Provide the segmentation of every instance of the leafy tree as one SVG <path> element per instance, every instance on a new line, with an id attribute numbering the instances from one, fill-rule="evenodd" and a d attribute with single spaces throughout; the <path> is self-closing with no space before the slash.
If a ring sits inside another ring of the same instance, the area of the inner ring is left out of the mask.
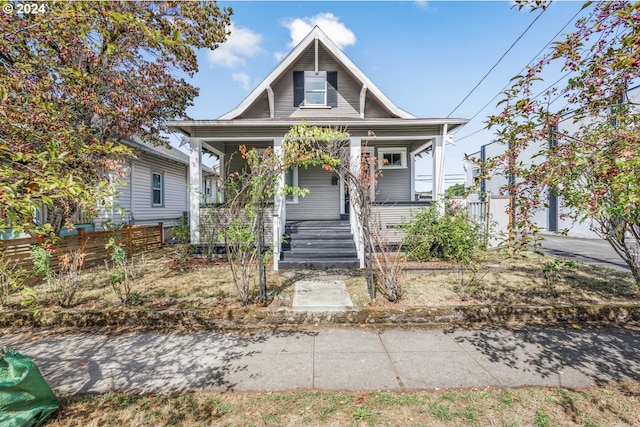
<path id="1" fill-rule="evenodd" d="M 489 175 L 501 171 L 515 177 L 507 189 L 514 198 L 514 212 L 522 243 L 527 243 L 527 231 L 531 230 L 533 214 L 544 206 L 550 193 L 561 197 L 570 211 L 567 215 L 577 221 L 591 221 L 593 230 L 608 242 L 629 266 L 638 285 L 640 285 L 640 176 L 640 115 L 634 106 L 619 102 L 626 99 L 628 89 L 640 76 L 640 4 L 625 2 L 586 3 L 584 7 L 590 14 L 576 23 L 576 29 L 554 44 L 549 52 L 527 68 L 525 73 L 514 78 L 501 103 L 502 112 L 489 118 L 489 128 L 496 128 L 497 139 L 509 147 L 505 154 L 487 162 L 483 168 Z M 542 71 L 558 62 L 569 77 L 567 83 L 540 90 Z M 539 147 L 539 152 L 533 165 L 522 162 L 522 152 Z"/>
<path id="2" fill-rule="evenodd" d="M 134 136 L 160 144 L 165 120 L 182 117 L 199 91 L 184 79 L 198 70 L 195 50 L 201 48 L 215 49 L 228 35 L 231 9 L 222 10 L 213 2 L 116 2 L 46 2 L 46 13 L 28 14 L 0 14 L 0 34 L 3 41 L 0 45 L 0 204 L 3 208 L 2 214 L 16 229 L 31 232 L 58 233 L 77 209 L 92 212 L 114 192 L 114 180 L 127 173 L 119 162 L 132 154 L 120 141 Z M 37 228 L 33 222 L 34 211 L 44 205 L 50 209 L 50 223 Z"/>
<path id="3" fill-rule="evenodd" d="M 465 192 L 465 188 L 464 184 L 460 183 L 457 183 L 447 188 L 445 192 L 445 197 L 448 198 L 459 197 L 464 196 Z"/>

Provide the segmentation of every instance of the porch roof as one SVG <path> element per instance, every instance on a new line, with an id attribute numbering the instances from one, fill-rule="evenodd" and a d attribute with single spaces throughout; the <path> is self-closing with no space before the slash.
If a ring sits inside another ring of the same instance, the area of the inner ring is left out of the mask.
<path id="1" fill-rule="evenodd" d="M 238 137 L 254 135 L 262 131 L 265 137 L 274 136 L 272 137 L 284 136 L 291 127 L 305 121 L 313 126 L 326 127 L 343 127 L 356 136 L 367 136 L 369 131 L 378 132 L 384 132 L 388 137 L 389 133 L 408 134 L 423 136 L 441 135 L 445 124 L 447 127 L 447 133 L 467 123 L 469 119 L 457 118 L 322 118 L 307 119 L 284 117 L 286 118 L 252 119 L 217 120 L 180 120 L 170 121 L 166 123 L 168 127 L 182 133 L 188 137 L 201 138 L 216 137 L 221 133 L 228 135 L 229 131 L 238 131 Z M 242 130 L 250 131 L 243 136 Z"/>

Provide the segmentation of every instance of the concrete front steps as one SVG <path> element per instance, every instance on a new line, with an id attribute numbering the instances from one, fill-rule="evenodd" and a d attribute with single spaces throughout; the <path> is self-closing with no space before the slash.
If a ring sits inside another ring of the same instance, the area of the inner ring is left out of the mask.
<path id="1" fill-rule="evenodd" d="M 279 269 L 329 270 L 327 269 L 356 269 L 360 266 L 354 241 L 350 229 L 349 221 L 292 221 L 287 223 L 285 231 L 290 241 L 283 252 L 283 257 L 279 263 Z"/>

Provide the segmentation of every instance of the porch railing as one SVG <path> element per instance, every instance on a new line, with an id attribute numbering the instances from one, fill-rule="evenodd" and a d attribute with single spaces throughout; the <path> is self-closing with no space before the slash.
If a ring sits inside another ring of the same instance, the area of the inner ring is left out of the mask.
<path id="1" fill-rule="evenodd" d="M 410 221 L 418 211 L 428 207 L 432 203 L 429 201 L 417 201 L 415 202 L 392 202 L 374 203 L 372 206 L 372 214 L 374 218 L 380 225 L 382 237 L 388 244 L 395 245 L 401 243 L 405 235 L 400 226 L 405 222 Z"/>
<path id="2" fill-rule="evenodd" d="M 222 204 L 211 204 L 209 205 L 201 205 L 200 210 L 200 243 L 204 245 L 224 245 L 224 240 L 218 237 L 222 227 L 232 219 L 232 215 L 229 209 Z M 274 206 L 272 205 L 265 208 L 263 212 L 263 221 L 264 233 L 263 240 L 266 245 L 270 246 L 273 241 L 275 221 L 273 220 L 274 214 Z M 215 210 L 215 214 L 212 214 L 212 210 Z"/>

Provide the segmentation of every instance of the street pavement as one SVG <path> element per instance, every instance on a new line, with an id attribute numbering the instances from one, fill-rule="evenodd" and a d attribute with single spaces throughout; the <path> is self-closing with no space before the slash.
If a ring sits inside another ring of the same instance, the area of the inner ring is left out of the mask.
<path id="1" fill-rule="evenodd" d="M 565 258 L 589 264 L 593 264 L 621 271 L 629 271 L 628 265 L 618 256 L 609 243 L 602 239 L 594 238 L 580 238 L 564 236 L 552 234 L 544 234 L 541 247 L 537 249 L 546 254 Z"/>
<path id="2" fill-rule="evenodd" d="M 375 331 L 368 328 L 320 328 L 303 331 L 275 331 L 244 335 L 231 333 L 197 332 L 186 334 L 172 334 L 151 332 L 109 335 L 97 333 L 73 334 L 21 333 L 1 336 L 0 345 L 7 345 L 35 361 L 47 381 L 57 392 L 76 393 L 100 393 L 112 391 L 130 391 L 159 393 L 189 390 L 232 391 L 339 390 L 372 390 L 405 391 L 444 388 L 546 386 L 580 387 L 628 378 L 640 380 L 640 331 L 625 329 L 529 329 L 516 330 L 494 329 L 426 330 L 397 328 Z"/>

